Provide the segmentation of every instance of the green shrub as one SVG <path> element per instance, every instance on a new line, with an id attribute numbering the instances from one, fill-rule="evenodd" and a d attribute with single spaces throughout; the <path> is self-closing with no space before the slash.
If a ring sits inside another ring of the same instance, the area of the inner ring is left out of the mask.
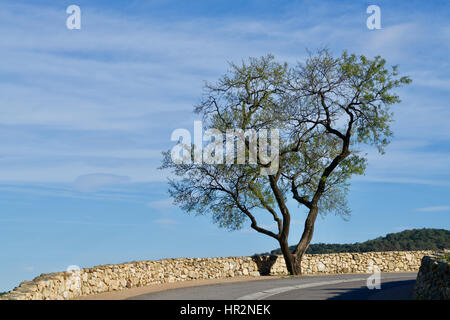
<path id="1" fill-rule="evenodd" d="M 443 229 L 425 229 L 418 229 L 406 230 L 401 232 L 388 234 L 384 237 L 380 237 L 360 243 L 346 244 L 324 244 L 326 243 L 311 244 L 306 253 L 311 254 L 337 253 L 350 252 L 363 252 L 386 251 L 404 251 L 427 250 L 434 250 L 450 248 L 450 231 Z M 277 249 L 270 252 L 270 254 L 281 255 L 281 249 Z M 295 247 L 290 247 L 292 251 Z"/>
<path id="2" fill-rule="evenodd" d="M 445 254 L 441 257 L 442 259 L 443 260 L 447 262 L 450 262 L 450 252 Z"/>

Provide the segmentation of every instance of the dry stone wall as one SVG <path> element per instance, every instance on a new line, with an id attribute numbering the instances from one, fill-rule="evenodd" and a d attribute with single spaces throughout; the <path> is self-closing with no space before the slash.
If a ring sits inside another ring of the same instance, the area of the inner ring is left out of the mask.
<path id="1" fill-rule="evenodd" d="M 420 300 L 450 300 L 450 263 L 442 260 L 436 255 L 434 256 L 427 256 L 423 257 L 420 269 L 417 278 L 414 290 L 414 298 Z"/>
<path id="2" fill-rule="evenodd" d="M 154 261 L 139 261 L 113 265 L 104 265 L 77 270 L 47 274 L 43 274 L 30 281 L 23 282 L 13 290 L 0 298 L 5 299 L 24 300 L 45 299 L 72 299 L 80 296 L 164 283 L 202 279 L 210 279 L 227 278 L 239 276 L 287 275 L 286 265 L 282 256 L 256 256 L 252 257 L 198 258 L 188 258 L 166 259 Z M 304 255 L 302 262 L 302 274 L 309 274 L 370 273 L 377 269 L 382 272 L 395 272 L 418 271 L 422 257 L 434 253 L 431 251 L 393 251 L 385 252 L 349 253 Z"/>

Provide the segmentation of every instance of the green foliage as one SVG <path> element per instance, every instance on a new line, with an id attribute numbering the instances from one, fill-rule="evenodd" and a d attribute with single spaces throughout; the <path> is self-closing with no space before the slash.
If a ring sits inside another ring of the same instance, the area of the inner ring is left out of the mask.
<path id="1" fill-rule="evenodd" d="M 361 243 L 345 244 L 329 244 L 319 243 L 310 245 L 306 253 L 311 254 L 339 253 L 350 252 L 365 252 L 388 251 L 403 251 L 426 250 L 433 250 L 450 248 L 450 231 L 443 229 L 425 229 L 417 229 L 407 230 L 396 233 L 388 234 L 384 237 L 380 237 L 375 239 L 366 241 Z M 281 254 L 280 248 L 270 252 L 270 254 Z M 447 255 L 447 259 L 449 259 L 450 255 Z M 294 246 L 290 248 L 293 250 Z"/>

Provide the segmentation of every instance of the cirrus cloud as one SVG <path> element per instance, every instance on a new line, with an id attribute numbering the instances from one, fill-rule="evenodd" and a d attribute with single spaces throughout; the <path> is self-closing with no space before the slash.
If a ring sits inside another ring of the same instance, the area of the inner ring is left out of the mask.
<path id="1" fill-rule="evenodd" d="M 88 174 L 79 176 L 74 182 L 73 186 L 77 191 L 84 192 L 94 192 L 99 190 L 103 187 L 109 185 L 124 183 L 129 182 L 130 178 L 126 176 L 122 176 L 111 174 L 97 173 L 92 174 Z"/>
<path id="2" fill-rule="evenodd" d="M 427 212 L 437 212 L 446 211 L 450 211 L 450 206 L 446 205 L 441 205 L 443 206 L 434 206 L 419 208 L 416 209 L 416 211 Z"/>

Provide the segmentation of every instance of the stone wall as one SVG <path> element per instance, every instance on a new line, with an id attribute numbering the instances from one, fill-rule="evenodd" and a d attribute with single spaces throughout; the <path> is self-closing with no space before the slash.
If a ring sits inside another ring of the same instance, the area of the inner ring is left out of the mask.
<path id="1" fill-rule="evenodd" d="M 420 300 L 450 300 L 450 263 L 440 260 L 436 254 L 435 256 L 427 256 L 423 257 L 420 269 L 417 278 L 414 290 L 414 298 Z"/>
<path id="2" fill-rule="evenodd" d="M 209 279 L 226 278 L 238 276 L 287 275 L 285 263 L 282 256 L 255 256 L 251 257 L 203 258 L 188 258 L 166 259 L 154 261 L 141 261 L 112 265 L 104 265 L 78 270 L 47 274 L 43 274 L 30 281 L 23 282 L 13 290 L 0 298 L 5 299 L 70 299 L 85 295 L 112 291 L 155 284 L 202 279 Z M 390 252 L 348 253 L 304 255 L 302 262 L 302 274 L 370 273 L 375 267 L 382 272 L 396 272 L 417 271 L 423 256 L 432 254 L 432 251 L 394 251 Z"/>

